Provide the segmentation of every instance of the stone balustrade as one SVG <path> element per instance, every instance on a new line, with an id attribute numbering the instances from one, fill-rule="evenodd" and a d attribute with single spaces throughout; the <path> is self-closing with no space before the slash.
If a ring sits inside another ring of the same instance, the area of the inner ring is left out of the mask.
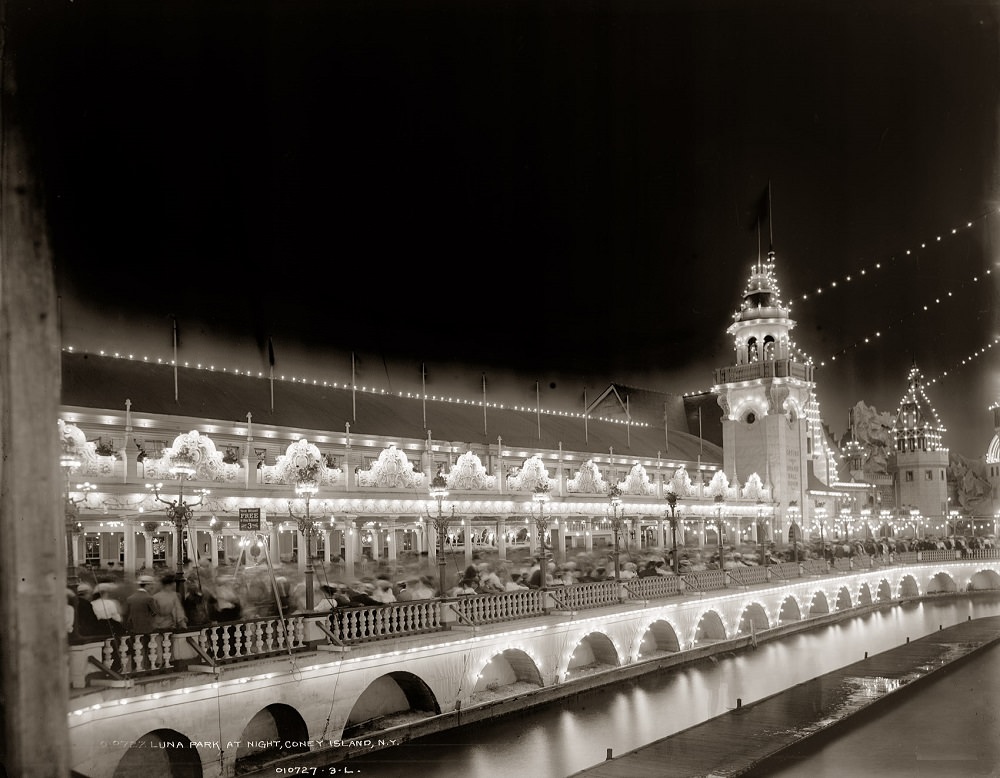
<path id="1" fill-rule="evenodd" d="M 587 582 L 554 588 L 550 592 L 550 596 L 558 610 L 578 610 L 605 606 L 622 602 L 622 584 L 616 580 L 603 581 Z"/>
<path id="2" fill-rule="evenodd" d="M 508 621 L 544 614 L 544 594 L 541 590 L 523 589 L 508 592 L 460 597 L 454 601 L 448 603 L 449 607 L 458 617 L 460 624 L 475 625 Z"/>
<path id="3" fill-rule="evenodd" d="M 201 654 L 217 663 L 270 655 L 304 647 L 304 620 L 302 616 L 292 616 L 283 620 L 276 618 L 258 619 L 214 625 L 200 629 L 195 640 Z"/>
<path id="4" fill-rule="evenodd" d="M 378 606 L 345 607 L 337 608 L 330 612 L 330 619 L 333 642 L 346 645 L 443 630 L 448 627 L 442 618 L 442 600 L 419 600 Z"/>

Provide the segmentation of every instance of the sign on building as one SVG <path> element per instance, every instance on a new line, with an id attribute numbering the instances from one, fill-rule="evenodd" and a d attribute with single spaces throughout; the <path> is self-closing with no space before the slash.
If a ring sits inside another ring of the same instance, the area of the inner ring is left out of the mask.
<path id="1" fill-rule="evenodd" d="M 240 531 L 260 531 L 261 527 L 261 508 L 239 508 L 239 527 Z"/>

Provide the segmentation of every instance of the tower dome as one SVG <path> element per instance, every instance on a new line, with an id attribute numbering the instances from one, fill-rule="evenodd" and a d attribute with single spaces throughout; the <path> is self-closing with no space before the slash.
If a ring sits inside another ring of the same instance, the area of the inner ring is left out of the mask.
<path id="1" fill-rule="evenodd" d="M 924 379 L 919 369 L 913 365 L 908 376 L 908 387 L 900 402 L 893 428 L 896 452 L 934 451 L 943 450 L 942 435 L 946 430 L 924 390 Z"/>

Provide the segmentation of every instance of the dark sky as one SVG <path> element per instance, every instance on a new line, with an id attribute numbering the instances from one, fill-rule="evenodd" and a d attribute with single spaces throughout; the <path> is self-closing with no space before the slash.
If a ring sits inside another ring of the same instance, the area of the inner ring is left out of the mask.
<path id="1" fill-rule="evenodd" d="M 778 277 L 798 323 L 796 342 L 817 361 L 821 410 L 838 436 L 857 399 L 894 412 L 913 361 L 938 382 L 930 390 L 958 452 L 979 457 L 992 436 L 987 405 L 1000 396 L 996 349 L 959 364 L 998 336 L 992 275 L 1000 239 L 996 158 L 1000 99 L 1000 13 L 995 3 L 908 0 L 452 1 L 224 2 L 75 0 L 8 9 L 22 104 L 46 198 L 67 345 L 170 356 L 173 315 L 178 319 L 182 359 L 267 370 L 267 338 L 273 338 L 277 372 L 345 380 L 355 351 L 363 382 L 417 390 L 424 361 L 433 390 L 454 383 L 474 398 L 486 372 L 491 390 L 530 394 L 539 380 L 546 404 L 569 406 L 610 379 L 673 392 L 709 388 L 713 369 L 734 360 L 726 330 L 758 248 L 753 206 L 770 179 Z"/>

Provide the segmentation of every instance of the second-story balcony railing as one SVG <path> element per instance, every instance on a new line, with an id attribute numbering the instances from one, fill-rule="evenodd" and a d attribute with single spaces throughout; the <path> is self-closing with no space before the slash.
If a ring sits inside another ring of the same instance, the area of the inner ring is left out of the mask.
<path id="1" fill-rule="evenodd" d="M 716 383 L 730 383 L 767 378 L 781 378 L 786 377 L 809 381 L 813 380 L 813 366 L 796 362 L 790 359 L 779 359 L 754 362 L 746 364 L 723 367 L 715 370 L 715 377 Z"/>

